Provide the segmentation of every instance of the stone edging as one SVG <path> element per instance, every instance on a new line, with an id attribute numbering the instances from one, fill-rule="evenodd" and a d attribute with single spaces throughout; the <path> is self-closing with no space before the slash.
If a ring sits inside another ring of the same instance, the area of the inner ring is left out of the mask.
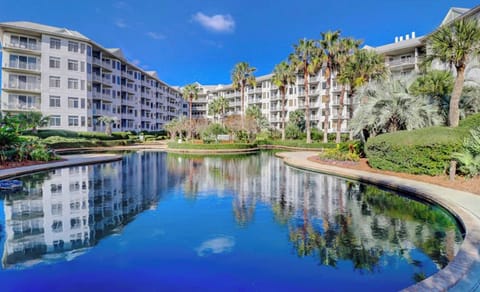
<path id="1" fill-rule="evenodd" d="M 116 161 L 120 160 L 124 157 L 120 155 L 107 154 L 102 156 L 94 155 L 83 155 L 80 157 L 64 160 L 63 161 L 40 164 L 22 167 L 0 170 L 0 179 L 4 179 L 18 176 L 37 172 L 42 171 L 72 166 L 84 165 Z"/>
<path id="2" fill-rule="evenodd" d="M 288 153 L 277 153 L 276 156 L 283 158 L 284 162 L 288 165 L 305 170 L 324 173 L 382 186 L 393 190 L 411 194 L 426 200 L 440 205 L 457 217 L 465 229 L 466 235 L 455 258 L 443 269 L 421 282 L 406 288 L 404 291 L 443 291 L 447 290 L 464 291 L 475 291 L 480 289 L 480 218 L 465 207 L 455 202 L 454 194 L 471 195 L 476 199 L 480 200 L 480 197 L 475 195 L 421 182 L 374 173 L 318 164 L 319 163 L 305 161 L 301 158 L 289 157 Z M 446 199 L 447 196 L 454 197 L 450 200 Z"/>

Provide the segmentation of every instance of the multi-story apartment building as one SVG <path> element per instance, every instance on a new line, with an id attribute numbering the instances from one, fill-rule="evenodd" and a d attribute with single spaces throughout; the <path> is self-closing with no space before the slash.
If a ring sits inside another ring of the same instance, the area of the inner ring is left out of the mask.
<path id="1" fill-rule="evenodd" d="M 394 37 L 394 42 L 377 47 L 365 46 L 364 49 L 374 50 L 385 57 L 385 63 L 394 79 L 419 71 L 421 62 L 428 52 L 425 35 L 419 37 L 413 32 L 402 36 Z M 256 77 L 257 83 L 255 88 L 247 87 L 244 100 L 244 108 L 254 105 L 258 106 L 273 127 L 280 128 L 281 122 L 281 96 L 279 90 L 272 82 L 272 74 Z M 216 86 L 206 85 L 201 85 L 201 94 L 198 100 L 193 103 L 192 108 L 205 109 L 195 111 L 195 117 L 214 118 L 208 114 L 208 103 L 212 100 L 221 96 L 227 99 L 229 103 L 227 114 L 241 113 L 241 99 L 239 90 L 234 90 L 232 85 L 220 85 Z M 324 77 L 324 69 L 318 74 L 309 78 L 310 116 L 311 123 L 322 131 L 325 118 L 327 80 Z M 342 131 L 348 131 L 348 124 L 351 117 L 349 106 L 352 102 L 346 93 L 344 107 L 341 113 L 339 109 L 339 103 L 341 88 L 337 84 L 334 74 L 330 85 L 329 120 L 329 132 L 335 132 L 338 119 L 342 119 Z M 285 107 L 287 120 L 290 113 L 298 109 L 305 109 L 305 93 L 303 76 L 298 76 L 295 84 L 288 89 L 286 97 L 286 103 Z M 471 9 L 459 8 L 451 8 L 446 15 L 440 26 L 448 23 L 459 17 L 479 17 L 480 6 Z M 480 83 L 480 74 L 477 61 L 473 61 L 467 69 L 467 75 L 466 82 Z M 434 61 L 433 68 L 448 70 L 448 66 Z"/>
<path id="2" fill-rule="evenodd" d="M 117 121 L 113 125 L 113 131 L 150 131 L 162 129 L 164 124 L 174 118 L 187 113 L 187 105 L 182 98 L 181 92 L 160 80 L 154 71 L 145 71 L 127 60 L 120 49 L 107 49 L 98 44 L 76 31 L 28 22 L 9 22 L 0 24 L 0 38 L 3 53 L 2 72 L 2 89 L 0 108 L 2 113 L 18 113 L 24 111 L 40 111 L 45 115 L 50 116 L 50 129 L 65 129 L 77 131 L 103 131 L 104 125 L 97 120 L 101 116 L 117 117 Z"/>

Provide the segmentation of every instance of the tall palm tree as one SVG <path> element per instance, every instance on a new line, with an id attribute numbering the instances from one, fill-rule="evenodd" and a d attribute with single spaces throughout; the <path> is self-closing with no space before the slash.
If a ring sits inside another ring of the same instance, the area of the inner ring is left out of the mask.
<path id="1" fill-rule="evenodd" d="M 455 67 L 456 73 L 455 81 L 450 100 L 449 114 L 448 123 L 450 127 L 457 127 L 459 122 L 459 104 L 464 84 L 465 76 L 465 70 L 467 65 L 470 61 L 478 56 L 480 49 L 480 29 L 476 20 L 463 18 L 443 26 L 426 38 L 429 50 L 426 62 L 429 63 L 437 59 L 447 64 L 451 67 Z"/>
<path id="2" fill-rule="evenodd" d="M 296 79 L 296 75 L 294 70 L 292 65 L 291 67 L 287 62 L 283 61 L 275 66 L 273 74 L 272 81 L 279 89 L 281 93 L 282 97 L 281 121 L 282 125 L 281 127 L 282 131 L 282 140 L 285 140 L 285 105 L 286 91 L 289 86 L 295 84 Z"/>
<path id="3" fill-rule="evenodd" d="M 322 38 L 320 41 L 320 46 L 324 53 L 325 72 L 326 84 L 326 93 L 324 101 L 325 102 L 324 117 L 324 129 L 323 142 L 326 143 L 328 142 L 329 116 L 330 112 L 330 107 L 329 103 L 330 99 L 330 93 L 332 77 L 333 73 L 337 71 L 338 65 L 337 59 L 338 57 L 338 44 L 340 37 L 340 31 L 329 31 L 327 32 L 321 33 Z"/>
<path id="4" fill-rule="evenodd" d="M 309 84 L 308 81 L 310 75 L 316 74 L 321 67 L 322 59 L 322 52 L 319 47 L 317 42 L 313 40 L 301 39 L 298 44 L 294 44 L 294 51 L 289 57 L 290 62 L 293 67 L 298 72 L 302 72 L 304 80 L 305 100 L 305 108 L 306 130 L 307 137 L 306 138 L 306 143 L 311 143 L 310 115 L 310 105 L 308 92 L 308 88 Z"/>
<path id="5" fill-rule="evenodd" d="M 343 116 L 344 102 L 347 86 L 351 87 L 350 84 L 353 84 L 353 77 L 355 72 L 349 70 L 348 65 L 361 43 L 361 41 L 350 38 L 341 38 L 337 44 L 338 45 L 337 52 L 337 72 L 336 77 L 337 83 L 341 85 L 341 90 L 339 102 L 339 108 L 338 110 L 339 116 L 337 120 L 336 139 L 336 143 L 341 143 L 341 127 L 343 120 Z"/>
<path id="6" fill-rule="evenodd" d="M 105 128 L 105 134 L 109 136 L 112 134 L 112 123 L 114 123 L 118 121 L 118 118 L 114 116 L 100 116 L 98 119 L 98 121 L 104 123 L 106 127 Z"/>
<path id="7" fill-rule="evenodd" d="M 256 80 L 253 74 L 256 70 L 256 68 L 252 67 L 246 62 L 238 62 L 235 66 L 231 74 L 231 78 L 234 89 L 240 89 L 241 93 L 241 107 L 242 127 L 243 130 L 244 126 L 244 115 L 245 111 L 244 104 L 244 96 L 245 88 L 248 84 L 253 87 L 256 85 Z"/>
<path id="8" fill-rule="evenodd" d="M 190 140 L 192 137 L 192 106 L 193 100 L 197 100 L 198 96 L 200 90 L 197 84 L 198 83 L 187 84 L 183 89 L 183 97 L 189 100 L 189 134 Z"/>
<path id="9" fill-rule="evenodd" d="M 353 98 L 356 93 L 357 88 L 361 87 L 370 82 L 373 81 L 385 79 L 388 75 L 389 71 L 385 64 L 384 57 L 373 50 L 365 49 L 360 50 L 356 50 L 352 57 L 348 59 L 348 61 L 342 71 L 343 78 L 347 78 L 349 87 L 350 89 L 348 95 L 350 100 L 349 115 L 352 118 L 355 108 L 355 103 Z M 353 140 L 353 132 L 350 130 L 350 140 Z"/>

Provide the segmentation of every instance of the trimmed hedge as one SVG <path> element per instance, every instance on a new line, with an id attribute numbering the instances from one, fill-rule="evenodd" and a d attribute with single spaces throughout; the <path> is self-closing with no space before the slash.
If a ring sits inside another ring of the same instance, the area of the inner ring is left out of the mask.
<path id="1" fill-rule="evenodd" d="M 257 145 L 255 144 L 238 143 L 226 144 L 196 144 L 186 143 L 168 142 L 167 144 L 169 148 L 174 149 L 187 149 L 206 150 L 227 149 L 249 149 L 257 147 Z"/>
<path id="2" fill-rule="evenodd" d="M 308 144 L 303 140 L 284 140 L 286 141 L 278 140 L 271 140 L 267 139 L 263 140 L 256 140 L 257 144 L 262 145 L 274 145 L 291 147 L 308 148 L 334 148 L 336 147 L 336 143 L 321 143 L 315 142 Z"/>
<path id="3" fill-rule="evenodd" d="M 129 140 L 106 140 L 102 141 L 94 139 L 76 138 L 68 138 L 57 136 L 50 136 L 42 141 L 50 147 L 55 149 L 70 148 L 100 147 L 125 146 L 133 143 Z"/>
<path id="4" fill-rule="evenodd" d="M 365 151 L 370 165 L 375 168 L 386 170 L 416 174 L 438 175 L 446 173 L 449 163 L 452 158 L 452 153 L 460 150 L 462 146 L 462 141 L 468 134 L 468 129 L 464 128 L 433 127 L 409 131 L 401 131 L 393 133 L 383 134 L 369 139 L 365 146 Z"/>
<path id="5" fill-rule="evenodd" d="M 76 138 L 78 137 L 78 133 L 74 131 L 64 130 L 63 130 L 41 129 L 39 130 L 38 130 L 36 134 L 32 133 L 32 131 L 31 130 L 25 131 L 21 134 L 25 135 L 29 135 L 36 136 L 43 139 L 53 136 L 63 137 L 70 138 Z"/>

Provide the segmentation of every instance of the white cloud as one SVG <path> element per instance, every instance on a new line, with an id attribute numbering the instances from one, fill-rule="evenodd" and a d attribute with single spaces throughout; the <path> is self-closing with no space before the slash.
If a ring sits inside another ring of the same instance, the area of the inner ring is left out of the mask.
<path id="1" fill-rule="evenodd" d="M 147 32 L 146 35 L 151 38 L 155 40 L 162 40 L 166 38 L 167 37 L 163 34 L 154 32 Z"/>
<path id="2" fill-rule="evenodd" d="M 201 12 L 197 12 L 192 19 L 200 24 L 205 28 L 217 32 L 233 32 L 235 26 L 235 22 L 232 16 L 228 14 L 224 15 L 220 14 L 209 16 Z"/>
<path id="3" fill-rule="evenodd" d="M 207 256 L 213 254 L 219 254 L 229 252 L 232 250 L 235 244 L 233 237 L 225 236 L 221 236 L 210 240 L 208 240 L 202 243 L 199 247 L 195 249 L 197 253 L 197 255 L 203 257 L 203 256 Z"/>
<path id="4" fill-rule="evenodd" d="M 117 27 L 122 28 L 127 28 L 128 26 L 126 22 L 122 19 L 117 19 L 114 23 Z"/>

